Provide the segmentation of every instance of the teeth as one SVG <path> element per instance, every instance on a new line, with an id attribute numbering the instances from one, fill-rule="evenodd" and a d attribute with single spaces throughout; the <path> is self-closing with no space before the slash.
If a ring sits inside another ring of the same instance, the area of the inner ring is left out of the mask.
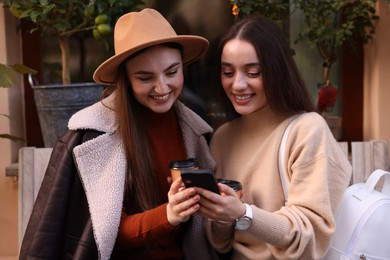
<path id="1" fill-rule="evenodd" d="M 235 95 L 235 98 L 239 100 L 244 100 L 248 99 L 252 97 L 252 95 L 243 95 L 237 96 L 239 95 Z"/>
<path id="2" fill-rule="evenodd" d="M 155 95 L 151 97 L 158 100 L 164 100 L 168 99 L 169 96 L 169 92 L 168 94 L 157 96 Z"/>

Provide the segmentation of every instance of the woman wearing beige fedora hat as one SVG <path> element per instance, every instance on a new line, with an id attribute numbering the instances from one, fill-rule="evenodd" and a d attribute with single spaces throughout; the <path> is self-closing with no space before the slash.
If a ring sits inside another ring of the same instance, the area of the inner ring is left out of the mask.
<path id="1" fill-rule="evenodd" d="M 169 183 L 170 170 L 168 166 L 171 161 L 196 158 L 201 168 L 215 168 L 215 163 L 210 154 L 205 135 L 212 133 L 212 128 L 197 115 L 177 100 L 183 86 L 183 66 L 199 58 L 208 49 L 208 41 L 201 37 L 190 35 L 177 35 L 163 16 L 153 9 L 145 9 L 139 12 L 132 12 L 122 16 L 116 23 L 114 35 L 115 55 L 104 62 L 96 69 L 93 77 L 96 82 L 107 85 L 104 98 L 99 102 L 76 113 L 69 121 L 69 130 L 56 143 L 24 237 L 20 255 L 22 259 L 32 258 L 48 259 L 213 259 L 217 256 L 208 243 L 203 226 L 204 219 L 197 214 L 199 197 L 192 188 L 181 189 L 181 178 Z"/>

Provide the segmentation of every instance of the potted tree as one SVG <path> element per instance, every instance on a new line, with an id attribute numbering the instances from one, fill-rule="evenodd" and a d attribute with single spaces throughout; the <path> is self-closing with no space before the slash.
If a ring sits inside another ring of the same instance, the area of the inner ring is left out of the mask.
<path id="1" fill-rule="evenodd" d="M 323 61 L 323 67 L 324 69 L 323 78 L 318 84 L 318 90 L 317 109 L 318 113 L 322 114 L 327 121 L 336 139 L 340 139 L 341 131 L 341 117 L 327 115 L 332 109 L 336 101 L 338 94 L 338 90 L 336 84 L 330 82 L 329 77 L 333 65 L 339 58 L 344 47 L 348 47 L 350 50 L 355 51 L 358 45 L 367 43 L 372 37 L 375 32 L 375 21 L 379 19 L 376 13 L 374 6 L 377 0 L 357 0 L 343 1 L 335 0 L 317 1 L 293 0 L 296 9 L 302 10 L 306 26 L 300 33 L 296 42 L 307 42 L 311 48 L 316 48 Z"/>
<path id="2" fill-rule="evenodd" d="M 294 4 L 303 12 L 306 26 L 299 35 L 297 42 L 302 41 L 306 41 L 311 48 L 316 48 L 323 61 L 324 73 L 323 83 L 329 81 L 329 75 L 333 64 L 339 59 L 343 46 L 347 43 L 352 51 L 356 50 L 357 44 L 366 43 L 370 40 L 375 32 L 375 26 L 374 22 L 380 18 L 376 14 L 374 6 L 376 0 L 364 0 L 342 1 L 335 0 L 317 1 L 294 0 Z"/>
<path id="3" fill-rule="evenodd" d="M 70 49 L 69 45 L 71 37 L 77 37 L 83 39 L 90 37 L 100 40 L 104 40 L 109 43 L 106 39 L 112 34 L 112 29 L 117 19 L 123 14 L 135 9 L 144 2 L 140 0 L 112 0 L 108 1 L 104 0 L 0 0 L 4 7 L 8 8 L 12 14 L 20 19 L 25 19 L 31 21 L 36 27 L 31 31 L 39 31 L 43 36 L 48 35 L 53 36 L 57 39 L 61 52 L 62 78 L 62 84 L 41 85 L 32 77 L 30 77 L 30 84 L 34 90 L 35 103 L 36 103 L 44 141 L 46 147 L 51 147 L 60 135 L 66 130 L 67 122 L 72 114 L 81 109 L 97 101 L 104 87 L 91 83 L 71 84 L 70 69 Z"/>

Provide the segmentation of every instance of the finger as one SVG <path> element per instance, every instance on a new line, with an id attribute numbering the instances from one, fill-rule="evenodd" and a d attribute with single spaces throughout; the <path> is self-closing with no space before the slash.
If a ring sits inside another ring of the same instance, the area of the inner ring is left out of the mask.
<path id="1" fill-rule="evenodd" d="M 233 189 L 227 185 L 220 183 L 218 183 L 218 186 L 221 192 L 222 193 L 226 195 L 233 196 L 237 196 L 237 193 L 233 190 L 235 189 Z"/>
<path id="2" fill-rule="evenodd" d="M 191 196 L 193 197 L 188 197 L 175 206 L 177 208 L 178 212 L 182 212 L 187 210 L 195 205 L 199 204 L 200 198 L 200 196 L 196 194 L 197 195 Z"/>
<path id="3" fill-rule="evenodd" d="M 172 183 L 170 187 L 169 193 L 176 194 L 179 190 L 183 183 L 181 177 L 180 177 L 173 182 Z"/>
<path id="4" fill-rule="evenodd" d="M 193 200 L 197 202 L 200 200 L 200 197 L 196 192 L 194 188 L 188 188 L 180 191 L 175 195 L 176 199 L 177 199 L 181 202 L 180 203 L 186 202 L 188 205 L 188 201 L 192 201 Z"/>
<path id="5" fill-rule="evenodd" d="M 180 222 L 186 221 L 190 215 L 196 212 L 199 208 L 200 207 L 198 203 L 200 199 L 200 196 L 196 194 L 197 195 L 195 195 L 191 197 L 187 197 L 186 200 L 180 201 L 176 204 L 174 203 L 170 203 L 170 207 L 172 211 L 180 220 Z"/>
<path id="6" fill-rule="evenodd" d="M 181 217 L 181 221 L 183 222 L 187 221 L 190 217 L 192 215 L 197 212 L 200 208 L 199 204 L 196 204 L 192 205 L 193 206 L 187 208 L 179 213 L 180 217 Z"/>
<path id="7" fill-rule="evenodd" d="M 172 226 L 176 226 L 183 222 L 188 221 L 191 215 L 198 211 L 199 207 L 199 204 L 195 204 L 190 207 L 185 208 L 183 209 L 179 209 L 184 205 L 172 205 L 168 203 L 167 208 L 167 215 L 168 221 Z"/>
<path id="8" fill-rule="evenodd" d="M 176 193 L 171 192 L 171 190 L 168 194 L 168 198 L 169 202 L 170 203 L 174 205 L 177 205 L 187 200 L 192 197 L 196 194 L 196 192 L 194 188 L 190 188 L 186 189 L 179 188 L 176 192 Z M 171 188 L 174 189 L 174 188 L 175 187 Z"/>

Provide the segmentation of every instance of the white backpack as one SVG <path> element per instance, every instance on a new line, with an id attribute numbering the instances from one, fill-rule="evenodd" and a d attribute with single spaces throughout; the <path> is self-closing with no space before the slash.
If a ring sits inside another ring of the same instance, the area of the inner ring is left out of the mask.
<path id="1" fill-rule="evenodd" d="M 329 260 L 365 259 L 369 260 L 374 259 L 390 260 L 390 173 L 382 170 L 375 170 L 369 177 L 366 183 L 357 183 L 347 188 L 335 216 L 336 222 L 336 231 L 332 238 L 331 245 L 324 259 Z M 382 176 L 386 177 L 381 192 L 374 189 L 378 182 Z"/>

